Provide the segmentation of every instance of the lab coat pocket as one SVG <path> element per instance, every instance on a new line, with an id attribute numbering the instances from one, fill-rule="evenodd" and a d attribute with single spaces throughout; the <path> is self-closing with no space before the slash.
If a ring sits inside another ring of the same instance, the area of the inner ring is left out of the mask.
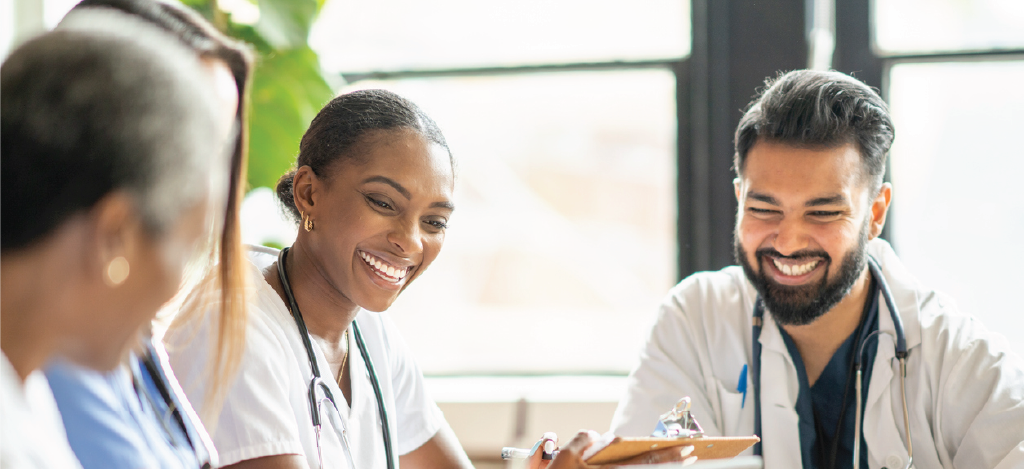
<path id="1" fill-rule="evenodd" d="M 713 436 L 736 436 L 741 434 L 740 430 L 745 409 L 751 402 L 745 402 L 744 394 L 728 388 L 724 386 L 720 381 L 716 382 L 721 412 L 721 420 L 717 423 L 723 435 L 710 435 Z M 700 424 L 702 416 L 695 416 Z"/>

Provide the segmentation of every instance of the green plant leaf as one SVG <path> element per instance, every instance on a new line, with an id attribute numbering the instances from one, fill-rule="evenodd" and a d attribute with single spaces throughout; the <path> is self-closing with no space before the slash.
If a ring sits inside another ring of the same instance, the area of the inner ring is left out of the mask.
<path id="1" fill-rule="evenodd" d="M 259 0 L 260 19 L 255 26 L 256 30 L 263 39 L 274 48 L 278 50 L 306 47 L 309 33 L 314 20 L 319 10 L 319 0 Z"/>
<path id="2" fill-rule="evenodd" d="M 203 10 L 212 9 L 214 5 L 216 0 L 181 0 L 182 4 L 196 10 Z"/>
<path id="3" fill-rule="evenodd" d="M 248 43 L 259 56 L 265 56 L 270 54 L 275 51 L 272 46 L 258 33 L 252 25 L 241 24 L 230 22 L 227 27 L 227 32 L 230 36 Z"/>
<path id="4" fill-rule="evenodd" d="M 321 71 L 317 55 L 308 47 L 304 46 L 296 49 L 276 52 L 260 58 L 254 74 L 251 98 L 248 180 L 251 188 L 262 187 L 275 187 L 279 177 L 294 164 L 301 138 L 313 118 L 323 105 L 333 97 L 333 92 Z"/>

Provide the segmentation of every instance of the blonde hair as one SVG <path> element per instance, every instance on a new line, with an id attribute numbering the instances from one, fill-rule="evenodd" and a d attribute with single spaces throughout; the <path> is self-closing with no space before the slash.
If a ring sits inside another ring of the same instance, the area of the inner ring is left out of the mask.
<path id="1" fill-rule="evenodd" d="M 207 252 L 210 256 L 193 266 L 192 281 L 185 281 L 183 291 L 170 304 L 181 302 L 181 312 L 173 317 L 169 330 L 177 329 L 192 321 L 215 304 L 219 306 L 215 343 L 211 350 L 206 372 L 209 377 L 203 408 L 199 410 L 204 420 L 219 413 L 220 403 L 236 373 L 244 350 L 247 315 L 247 263 L 241 239 L 239 214 L 246 184 L 249 98 L 253 56 L 245 45 L 222 34 L 198 14 L 190 9 L 173 2 L 145 0 L 83 0 L 71 12 L 86 8 L 112 8 L 130 14 L 167 31 L 200 57 L 223 61 L 229 68 L 235 80 L 238 92 L 238 105 L 236 114 L 237 138 L 231 158 L 227 201 L 220 233 L 212 233 Z M 219 299 L 210 295 L 219 291 Z M 159 336 L 160 323 L 156 328 Z"/>

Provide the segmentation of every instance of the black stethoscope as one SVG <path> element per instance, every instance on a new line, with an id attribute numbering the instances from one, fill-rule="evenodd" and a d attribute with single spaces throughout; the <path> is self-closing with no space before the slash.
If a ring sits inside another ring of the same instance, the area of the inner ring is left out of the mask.
<path id="1" fill-rule="evenodd" d="M 322 380 L 307 328 L 292 292 L 285 267 L 285 261 L 289 248 L 285 247 L 279 252 L 277 268 L 280 281 L 289 303 L 291 313 L 297 327 L 309 360 L 313 377 L 308 388 L 308 398 L 313 425 L 315 429 L 320 465 L 324 467 L 321 453 L 320 438 L 322 424 L 320 410 L 323 401 L 327 401 L 334 410 L 334 413 L 328 413 L 328 417 L 342 442 L 352 468 L 356 468 L 344 429 L 340 422 L 339 413 L 331 390 Z M 387 413 L 381 391 L 379 381 L 359 328 L 355 320 L 352 323 L 352 329 L 355 340 L 370 377 L 378 405 L 378 410 L 382 425 L 382 430 L 388 469 L 394 469 L 393 451 Z M 325 395 L 324 399 L 318 398 L 318 389 Z"/>
<path id="2" fill-rule="evenodd" d="M 203 443 L 197 432 L 195 425 L 188 416 L 183 414 L 177 398 L 170 388 L 167 377 L 157 359 L 157 355 L 152 343 L 146 340 L 144 353 L 138 358 L 139 366 L 134 364 L 130 367 L 131 371 L 132 384 L 137 395 L 141 397 L 160 418 L 160 422 L 169 441 L 175 448 L 188 448 L 196 463 L 196 468 L 207 469 L 211 467 L 209 450 Z M 148 374 L 165 406 L 163 412 L 156 403 L 156 397 L 152 396 L 144 382 L 143 372 Z M 175 432 L 171 429 L 169 421 L 173 421 L 178 427 L 184 440 Z"/>
<path id="3" fill-rule="evenodd" d="M 913 461 L 909 419 L 905 387 L 906 375 L 906 362 L 908 353 L 902 320 L 896 308 L 892 293 L 882 274 L 880 267 L 874 258 L 868 255 L 867 262 L 870 271 L 882 293 L 893 322 L 895 331 L 895 355 L 899 362 L 900 374 L 900 384 L 908 459 L 904 469 L 910 468 Z M 761 345 L 759 341 L 764 313 L 764 308 L 760 296 L 755 302 L 752 324 L 752 358 L 751 367 L 755 401 L 755 434 L 761 437 L 760 370 Z M 857 353 L 854 358 L 854 366 L 856 370 L 855 390 L 856 410 L 853 455 L 853 468 L 859 469 L 862 416 L 862 353 L 867 342 L 875 335 L 888 333 L 877 330 L 864 338 L 859 345 Z M 761 455 L 761 442 L 755 445 L 754 454 Z"/>

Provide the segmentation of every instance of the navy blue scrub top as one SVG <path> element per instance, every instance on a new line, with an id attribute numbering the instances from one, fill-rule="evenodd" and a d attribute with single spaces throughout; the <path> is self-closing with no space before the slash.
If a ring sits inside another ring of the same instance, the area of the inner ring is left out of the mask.
<path id="1" fill-rule="evenodd" d="M 856 416 L 853 357 L 864 338 L 878 329 L 878 303 L 880 292 L 876 281 L 872 277 L 869 297 L 862 314 L 862 322 L 833 355 L 828 364 L 814 385 L 809 388 L 807 373 L 800 354 L 793 341 L 783 328 L 779 328 L 798 373 L 799 392 L 795 410 L 798 413 L 803 469 L 852 469 L 853 436 Z M 865 347 L 862 359 L 863 373 L 862 377 L 863 395 L 862 409 L 864 409 L 873 364 L 876 354 L 876 334 Z M 867 444 L 862 434 L 860 446 L 860 460 L 862 468 L 868 468 Z M 835 465 L 829 466 L 833 443 L 836 447 Z M 842 412 L 843 418 L 838 441 L 834 438 Z M 843 398 L 843 405 L 837 405 Z"/>

